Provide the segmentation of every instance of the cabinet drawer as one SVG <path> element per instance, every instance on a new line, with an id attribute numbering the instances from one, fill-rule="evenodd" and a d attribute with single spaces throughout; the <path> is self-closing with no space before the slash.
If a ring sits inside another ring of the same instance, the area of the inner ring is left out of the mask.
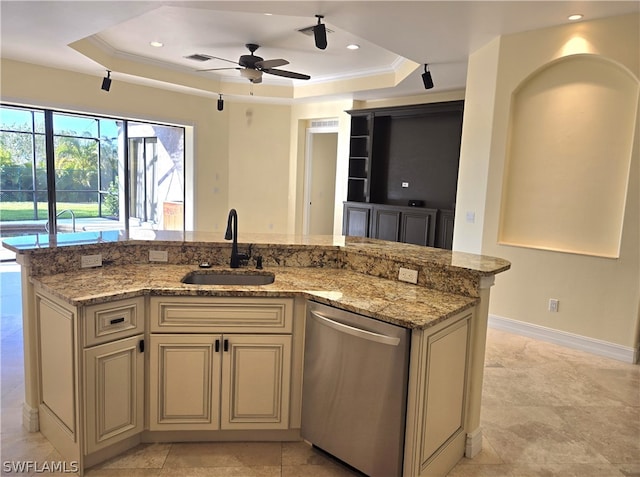
<path id="1" fill-rule="evenodd" d="M 176 332 L 205 333 L 213 332 L 292 333 L 293 299 L 255 298 L 235 298 L 221 297 L 211 298 L 200 297 L 186 298 L 164 297 L 151 297 L 150 302 L 150 311 L 151 315 L 150 326 L 152 332 Z"/>
<path id="2" fill-rule="evenodd" d="M 115 301 L 86 307 L 84 314 L 84 332 L 85 346 L 91 346 L 130 336 L 144 332 L 144 296 L 135 298 Z"/>

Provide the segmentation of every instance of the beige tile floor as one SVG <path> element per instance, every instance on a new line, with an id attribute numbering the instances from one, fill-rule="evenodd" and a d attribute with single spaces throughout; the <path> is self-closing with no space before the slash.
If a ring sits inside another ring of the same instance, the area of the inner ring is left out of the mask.
<path id="1" fill-rule="evenodd" d="M 485 439 L 482 452 L 473 459 L 464 459 L 449 473 L 450 477 L 640 477 L 640 366 L 631 365 L 503 332 L 490 330 L 488 336 L 482 414 L 482 425 Z M 87 472 L 88 477 L 154 477 L 158 476 L 207 477 L 346 477 L 359 475 L 303 443 L 177 443 L 173 444 L 144 444 Z M 61 459 L 53 447 L 38 433 L 28 433 L 21 426 L 21 405 L 23 397 L 22 354 L 18 273 L 16 266 L 2 264 L 0 268 L 1 306 L 0 331 L 1 343 L 1 411 L 0 456 L 2 475 L 13 475 L 5 471 L 5 462 L 26 461 L 50 462 Z M 22 473 L 14 475 L 52 475 Z"/>

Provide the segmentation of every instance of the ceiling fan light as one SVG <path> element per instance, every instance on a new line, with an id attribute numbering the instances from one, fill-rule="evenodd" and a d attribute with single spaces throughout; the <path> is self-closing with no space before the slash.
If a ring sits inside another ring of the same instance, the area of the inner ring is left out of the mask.
<path id="1" fill-rule="evenodd" d="M 260 71 L 253 69 L 247 68 L 243 68 L 245 69 L 240 70 L 241 76 L 248 79 L 253 82 L 262 78 L 262 74 Z"/>

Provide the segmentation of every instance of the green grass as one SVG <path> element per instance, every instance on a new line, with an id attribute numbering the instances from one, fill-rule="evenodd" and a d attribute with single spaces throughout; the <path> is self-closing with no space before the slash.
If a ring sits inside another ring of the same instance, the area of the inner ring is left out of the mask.
<path id="1" fill-rule="evenodd" d="M 0 221 L 13 221 L 34 220 L 33 207 L 33 202 L 0 202 Z M 57 203 L 56 208 L 58 212 L 68 209 L 72 210 L 77 218 L 92 218 L 98 216 L 98 203 Z M 38 215 L 40 220 L 47 220 L 47 203 L 43 202 L 38 202 Z M 71 218 L 70 213 L 65 213 L 59 219 Z"/>

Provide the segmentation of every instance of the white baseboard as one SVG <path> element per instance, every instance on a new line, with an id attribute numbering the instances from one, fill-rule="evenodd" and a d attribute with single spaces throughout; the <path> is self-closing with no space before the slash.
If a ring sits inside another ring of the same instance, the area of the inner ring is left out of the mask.
<path id="1" fill-rule="evenodd" d="M 537 339 L 566 347 L 583 351 L 597 355 L 633 364 L 637 363 L 639 353 L 639 349 L 616 344 L 567 332 L 515 320 L 494 315 L 489 315 L 488 323 L 489 327 L 500 330 Z"/>
<path id="2" fill-rule="evenodd" d="M 465 449 L 465 457 L 472 458 L 479 454 L 482 449 L 482 444 L 483 436 L 481 428 L 478 428 L 472 432 L 467 434 L 466 438 Z"/>
<path id="3" fill-rule="evenodd" d="M 29 432 L 39 432 L 39 413 L 37 408 L 33 408 L 23 402 L 22 413 L 22 417 L 23 427 Z"/>

